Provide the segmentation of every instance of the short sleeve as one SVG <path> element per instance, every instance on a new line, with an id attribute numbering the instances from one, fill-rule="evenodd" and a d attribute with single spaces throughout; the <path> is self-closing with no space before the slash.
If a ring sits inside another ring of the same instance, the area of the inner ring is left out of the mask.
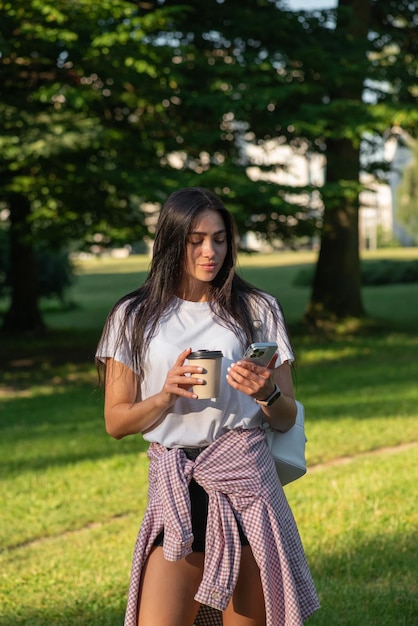
<path id="1" fill-rule="evenodd" d="M 125 321 L 125 314 L 128 303 L 126 302 L 116 308 L 110 315 L 103 334 L 98 345 L 96 352 L 96 358 L 104 363 L 107 358 L 112 358 L 122 363 L 133 370 L 133 362 L 131 344 L 131 320 Z"/>
<path id="2" fill-rule="evenodd" d="M 252 308 L 254 312 L 254 324 L 257 330 L 257 341 L 275 341 L 278 346 L 277 357 L 275 367 L 278 367 L 287 361 L 294 362 L 294 356 L 287 330 L 282 310 L 277 300 L 271 294 L 263 294 L 264 298 L 254 296 L 252 303 Z"/>

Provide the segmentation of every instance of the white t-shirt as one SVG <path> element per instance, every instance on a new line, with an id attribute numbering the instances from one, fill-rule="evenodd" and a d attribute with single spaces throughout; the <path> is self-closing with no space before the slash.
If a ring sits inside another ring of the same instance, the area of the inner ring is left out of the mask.
<path id="1" fill-rule="evenodd" d="M 161 391 L 168 371 L 173 365 L 181 352 L 189 347 L 194 350 L 221 350 L 223 354 L 220 393 L 219 398 L 205 400 L 178 398 L 165 417 L 155 428 L 144 433 L 144 439 L 150 442 L 157 442 L 169 448 L 178 447 L 202 447 L 208 445 L 229 430 L 237 428 L 251 429 L 262 425 L 262 413 L 260 408 L 251 397 L 232 388 L 226 380 L 227 368 L 242 357 L 243 351 L 239 341 L 234 332 L 224 326 L 210 309 L 209 303 L 186 301 L 174 298 L 171 306 L 161 320 L 145 354 L 144 367 L 145 376 L 141 386 L 142 400 Z M 260 328 L 260 340 L 277 342 L 279 348 L 275 367 L 294 359 L 284 328 L 276 329 L 270 308 L 278 309 L 276 301 L 270 297 L 270 307 L 257 303 L 257 324 Z M 107 339 L 99 345 L 96 356 L 101 360 L 111 357 L 133 369 L 128 324 L 123 343 L 114 350 L 124 308 L 124 304 L 116 314 Z"/>

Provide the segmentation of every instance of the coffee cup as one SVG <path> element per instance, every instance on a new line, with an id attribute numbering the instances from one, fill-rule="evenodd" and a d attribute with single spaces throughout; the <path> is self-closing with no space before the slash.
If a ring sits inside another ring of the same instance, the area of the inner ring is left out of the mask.
<path id="1" fill-rule="evenodd" d="M 203 368 L 203 372 L 190 375 L 195 378 L 201 378 L 206 383 L 193 386 L 193 391 L 198 397 L 198 399 L 205 399 L 218 398 L 220 391 L 221 365 L 223 356 L 222 351 L 199 350 L 191 353 L 188 357 L 189 363 Z"/>

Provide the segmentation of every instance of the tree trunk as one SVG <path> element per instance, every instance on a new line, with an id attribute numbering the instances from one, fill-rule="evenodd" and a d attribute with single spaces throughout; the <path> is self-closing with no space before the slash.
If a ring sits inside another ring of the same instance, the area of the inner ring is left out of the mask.
<path id="1" fill-rule="evenodd" d="M 359 253 L 358 214 L 358 185 L 359 151 L 347 140 L 329 141 L 327 152 L 328 169 L 327 178 L 330 191 L 324 194 L 325 207 L 323 223 L 320 254 L 318 259 L 311 298 L 306 315 L 308 321 L 315 324 L 319 319 L 340 319 L 346 317 L 361 317 L 364 313 L 361 295 L 361 277 Z M 341 188 L 342 179 L 346 179 L 346 186 Z M 353 170 L 357 171 L 357 178 L 354 174 Z"/>
<path id="2" fill-rule="evenodd" d="M 10 268 L 8 277 L 12 288 L 11 303 L 3 321 L 3 330 L 10 332 L 26 332 L 30 333 L 37 332 L 45 328 L 38 304 L 38 286 L 36 260 L 32 241 L 30 221 L 30 203 L 27 198 L 20 194 L 14 194 L 9 200 L 10 218 L 10 227 L 9 231 L 10 241 Z"/>
<path id="3" fill-rule="evenodd" d="M 333 320 L 348 317 L 361 317 L 364 313 L 361 292 L 361 272 L 359 254 L 359 243 L 358 222 L 360 185 L 359 181 L 360 167 L 360 151 L 358 138 L 335 137 L 327 141 L 327 168 L 326 183 L 323 190 L 324 212 L 320 251 L 316 269 L 311 297 L 306 313 L 306 318 L 309 323 L 315 325 L 321 320 Z M 345 50 L 346 58 L 341 58 L 341 76 L 331 92 L 331 101 L 341 104 L 341 116 L 349 115 L 355 102 L 361 103 L 364 79 L 362 68 L 365 62 L 365 51 L 370 18 L 370 2 L 362 0 L 339 0 L 338 19 L 336 29 L 336 37 L 342 40 L 341 50 Z"/>

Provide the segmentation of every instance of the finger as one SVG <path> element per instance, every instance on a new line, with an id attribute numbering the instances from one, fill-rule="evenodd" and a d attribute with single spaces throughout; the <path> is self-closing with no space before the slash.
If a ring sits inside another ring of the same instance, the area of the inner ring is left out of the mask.
<path id="1" fill-rule="evenodd" d="M 189 376 L 191 375 L 186 376 L 181 372 L 177 372 L 170 371 L 167 376 L 166 383 L 174 385 L 180 385 L 189 387 L 196 384 L 203 384 L 206 382 L 198 376 Z M 196 372 L 197 375 L 200 372 Z"/>
<path id="2" fill-rule="evenodd" d="M 255 381 L 258 384 L 264 384 L 265 380 L 269 378 L 271 374 L 271 370 L 253 364 L 239 361 L 239 362 L 230 365 L 230 371 L 235 373 L 249 380 Z"/>
<path id="3" fill-rule="evenodd" d="M 187 348 L 181 352 L 177 358 L 176 363 L 175 361 L 175 366 L 182 366 L 184 362 L 192 351 L 192 348 Z"/>
<path id="4" fill-rule="evenodd" d="M 203 368 L 199 366 L 174 366 L 167 374 L 167 380 L 180 379 L 182 385 L 187 381 L 189 385 L 194 383 L 190 383 L 190 378 L 192 377 L 194 381 L 203 372 Z"/>
<path id="5" fill-rule="evenodd" d="M 241 368 L 236 364 L 232 364 L 228 369 L 227 382 L 235 389 L 252 397 L 257 397 L 264 388 L 265 388 L 266 384 L 270 377 L 269 370 L 263 370 L 261 375 L 253 373 L 252 368 Z"/>
<path id="6" fill-rule="evenodd" d="M 245 387 L 239 382 L 229 373 L 226 375 L 226 379 L 229 385 L 235 389 L 241 391 L 245 392 L 246 391 L 246 387 Z"/>
<path id="7" fill-rule="evenodd" d="M 230 367 L 228 369 L 227 380 L 230 385 L 236 389 L 248 394 L 254 393 L 258 387 L 250 377 L 241 375 L 236 368 Z"/>
<path id="8" fill-rule="evenodd" d="M 203 385 L 206 383 L 203 379 L 191 377 L 168 377 L 163 388 L 167 391 L 175 393 L 176 391 L 180 389 L 184 391 L 189 390 L 196 385 Z"/>
<path id="9" fill-rule="evenodd" d="M 169 385 L 165 385 L 164 390 L 165 393 L 172 397 L 174 396 L 195 399 L 198 397 L 192 390 L 175 385 L 173 386 Z"/>
<path id="10" fill-rule="evenodd" d="M 238 361 L 231 366 L 238 367 L 242 371 L 246 371 L 251 372 L 257 375 L 264 376 L 270 376 L 270 371 L 266 367 L 262 366 L 246 361 Z"/>
<path id="11" fill-rule="evenodd" d="M 226 378 L 229 385 L 235 390 L 245 394 L 246 395 L 252 397 L 256 395 L 257 391 L 257 390 L 247 385 L 243 384 L 240 383 L 235 380 L 229 375 L 227 375 Z"/>

